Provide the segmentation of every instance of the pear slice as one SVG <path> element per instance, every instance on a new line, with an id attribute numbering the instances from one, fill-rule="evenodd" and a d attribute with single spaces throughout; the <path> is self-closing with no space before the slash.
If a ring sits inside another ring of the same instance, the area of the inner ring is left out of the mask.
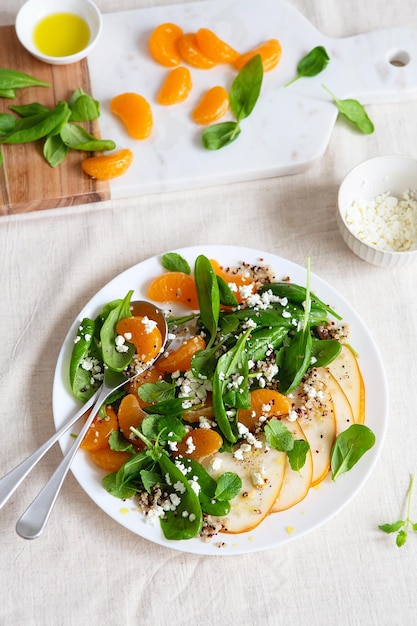
<path id="1" fill-rule="evenodd" d="M 271 510 L 280 492 L 284 477 L 286 453 L 265 446 L 265 438 L 263 434 L 258 437 L 262 443 L 262 448 L 251 447 L 250 451 L 243 452 L 243 460 L 235 458 L 234 453 L 224 452 L 218 452 L 202 463 L 216 481 L 220 475 L 226 472 L 234 472 L 242 479 L 242 488 L 239 494 L 231 500 L 231 511 L 227 516 L 217 517 L 211 515 L 211 520 L 222 525 L 220 532 L 227 533 L 240 533 L 252 530 L 261 523 Z M 239 444 L 235 449 L 239 449 Z"/>
<path id="2" fill-rule="evenodd" d="M 294 408 L 299 414 L 297 421 L 303 432 L 306 439 L 309 443 L 312 457 L 313 467 L 311 486 L 317 485 L 325 478 L 329 471 L 331 450 L 336 436 L 336 423 L 332 398 L 319 369 L 315 369 L 309 378 L 305 381 L 294 391 L 292 400 Z"/>
<path id="3" fill-rule="evenodd" d="M 273 506 L 270 512 L 279 512 L 290 508 L 304 499 L 310 488 L 313 470 L 313 465 L 311 451 L 308 451 L 305 464 L 299 471 L 292 470 L 287 456 L 286 461 L 284 479 L 279 496 Z M 305 439 L 303 432 L 297 421 L 291 422 L 285 419 L 280 420 L 290 431 L 296 440 Z"/>
<path id="4" fill-rule="evenodd" d="M 356 356 L 348 345 L 343 344 L 341 352 L 337 358 L 326 367 L 337 381 L 344 392 L 352 408 L 354 420 L 355 423 L 364 423 L 365 419 L 365 389 L 363 379 Z"/>
<path id="5" fill-rule="evenodd" d="M 336 428 L 336 436 L 345 430 L 351 425 L 355 423 L 353 412 L 348 399 L 341 386 L 336 379 L 327 368 L 323 368 L 323 377 L 328 390 L 330 393 L 334 409 Z"/>

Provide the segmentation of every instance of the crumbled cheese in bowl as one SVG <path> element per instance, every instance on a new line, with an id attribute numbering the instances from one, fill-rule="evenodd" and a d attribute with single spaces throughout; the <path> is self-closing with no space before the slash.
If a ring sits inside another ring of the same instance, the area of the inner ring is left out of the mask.
<path id="1" fill-rule="evenodd" d="M 368 201 L 360 200 L 354 201 L 351 206 L 346 209 L 345 216 L 346 225 L 357 238 L 366 244 L 385 251 L 403 252 L 417 249 L 417 190 L 408 190 L 403 193 L 402 198 L 399 199 L 387 191 Z"/>

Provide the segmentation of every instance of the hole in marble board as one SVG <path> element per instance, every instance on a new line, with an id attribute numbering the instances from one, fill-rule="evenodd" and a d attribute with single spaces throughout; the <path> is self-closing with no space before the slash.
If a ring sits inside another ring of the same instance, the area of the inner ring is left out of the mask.
<path id="1" fill-rule="evenodd" d="M 410 56 L 406 51 L 402 50 L 399 50 L 394 52 L 390 53 L 388 60 L 390 64 L 396 67 L 403 67 L 407 65 L 411 61 Z"/>

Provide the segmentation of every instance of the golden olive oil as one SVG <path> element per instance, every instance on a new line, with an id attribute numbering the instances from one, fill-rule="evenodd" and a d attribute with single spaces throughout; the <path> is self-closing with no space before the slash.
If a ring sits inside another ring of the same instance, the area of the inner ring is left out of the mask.
<path id="1" fill-rule="evenodd" d="M 34 28 L 33 38 L 35 45 L 41 53 L 53 57 L 62 57 L 74 54 L 82 50 L 88 45 L 90 38 L 90 30 L 88 25 L 84 19 L 76 14 L 60 12 L 49 15 L 41 19 Z"/>

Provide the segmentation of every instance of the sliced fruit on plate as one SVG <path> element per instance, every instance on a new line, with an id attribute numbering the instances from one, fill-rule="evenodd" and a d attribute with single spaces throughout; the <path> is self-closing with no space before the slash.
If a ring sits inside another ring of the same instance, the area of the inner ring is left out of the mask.
<path id="1" fill-rule="evenodd" d="M 327 366 L 330 372 L 341 386 L 352 408 L 355 423 L 364 423 L 365 419 L 365 390 L 363 378 L 359 366 L 358 361 L 352 350 L 348 345 L 344 344 L 340 354 L 334 361 Z"/>
<path id="2" fill-rule="evenodd" d="M 336 436 L 341 432 L 345 430 L 354 423 L 353 411 L 348 399 L 341 386 L 333 375 L 324 367 L 323 377 L 326 385 L 331 395 L 333 403 L 336 427 Z"/>
<path id="3" fill-rule="evenodd" d="M 222 524 L 221 532 L 228 533 L 240 533 L 252 530 L 261 523 L 271 510 L 280 492 L 284 477 L 286 453 L 278 451 L 272 448 L 265 448 L 265 440 L 263 435 L 259 437 L 263 444 L 262 448 L 255 448 L 251 447 L 250 451 L 242 452 L 242 459 L 235 458 L 234 454 L 227 452 L 217 453 L 204 463 L 208 472 L 217 480 L 220 475 L 226 472 L 234 472 L 242 479 L 242 488 L 240 492 L 230 503 L 232 507 L 230 513 L 223 517 L 212 517 L 214 522 Z M 235 450 L 239 450 L 239 445 Z"/>
<path id="4" fill-rule="evenodd" d="M 330 468 L 330 454 L 336 435 L 336 423 L 333 404 L 330 393 L 325 384 L 319 370 L 314 370 L 312 376 L 293 392 L 294 407 L 299 413 L 298 422 L 310 446 L 313 464 L 313 470 L 311 486 L 315 486 L 327 476 Z"/>
<path id="5" fill-rule="evenodd" d="M 307 494 L 310 488 L 313 470 L 313 465 L 311 451 L 308 451 L 305 464 L 299 471 L 293 470 L 287 456 L 285 464 L 285 472 L 281 490 L 279 495 L 270 512 L 279 512 L 287 509 L 293 506 L 303 500 Z M 290 431 L 296 440 L 305 439 L 304 433 L 296 421 L 292 422 L 282 418 L 281 421 Z"/>

